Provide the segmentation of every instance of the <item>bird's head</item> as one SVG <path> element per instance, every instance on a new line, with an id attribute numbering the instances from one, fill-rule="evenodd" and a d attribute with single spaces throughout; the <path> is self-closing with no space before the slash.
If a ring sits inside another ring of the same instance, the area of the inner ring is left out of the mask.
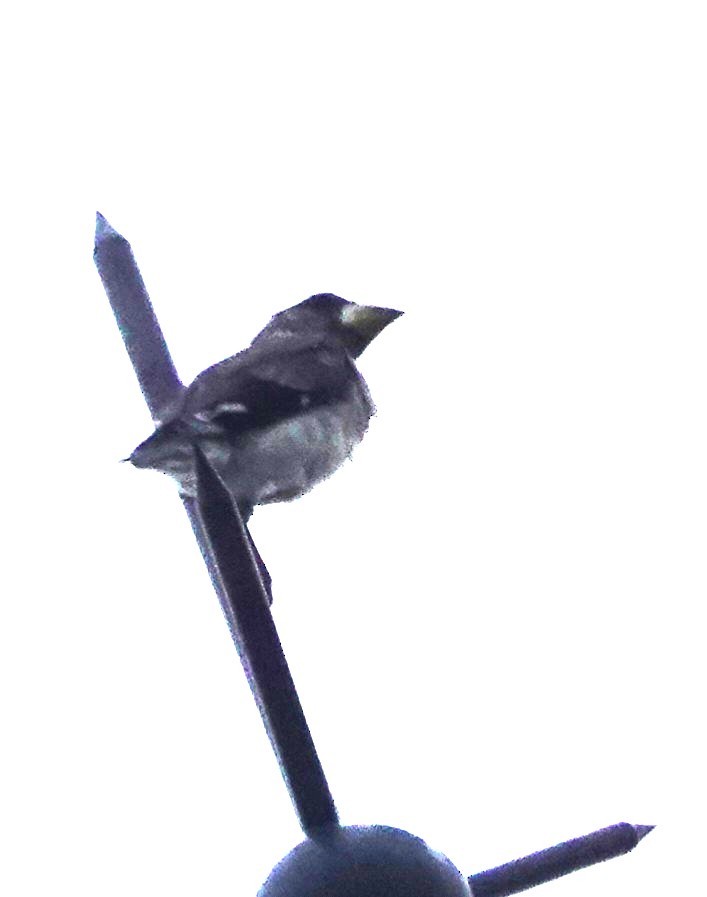
<path id="1" fill-rule="evenodd" d="M 339 339 L 354 358 L 360 355 L 373 339 L 391 322 L 404 313 L 394 309 L 374 306 L 360 305 L 329 293 L 323 293 L 312 296 L 300 303 L 275 315 L 255 340 L 267 335 L 312 334 L 319 333 Z"/>

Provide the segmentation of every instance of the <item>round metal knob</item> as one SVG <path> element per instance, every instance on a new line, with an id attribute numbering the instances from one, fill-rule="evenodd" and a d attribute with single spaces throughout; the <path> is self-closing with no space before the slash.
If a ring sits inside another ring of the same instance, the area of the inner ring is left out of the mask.
<path id="1" fill-rule="evenodd" d="M 259 892 L 258 897 L 470 897 L 472 892 L 466 879 L 448 858 L 428 847 L 424 841 L 403 830 L 382 826 L 352 826 L 333 829 L 320 837 L 302 842 L 276 866 Z"/>

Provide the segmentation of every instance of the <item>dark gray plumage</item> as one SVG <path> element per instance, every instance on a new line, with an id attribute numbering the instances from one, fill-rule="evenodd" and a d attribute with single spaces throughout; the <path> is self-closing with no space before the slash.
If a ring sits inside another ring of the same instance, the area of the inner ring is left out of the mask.
<path id="1" fill-rule="evenodd" d="M 183 494 L 194 495 L 195 484 L 193 446 L 198 443 L 236 499 L 246 521 L 255 505 L 288 500 L 300 496 L 331 474 L 343 463 L 366 432 L 374 408 L 365 383 L 354 362 L 368 343 L 403 312 L 385 308 L 358 305 L 331 294 L 318 294 L 274 316 L 247 349 L 203 371 L 165 414 L 154 433 L 133 451 L 129 459 L 135 466 L 156 469 L 175 477 Z"/>

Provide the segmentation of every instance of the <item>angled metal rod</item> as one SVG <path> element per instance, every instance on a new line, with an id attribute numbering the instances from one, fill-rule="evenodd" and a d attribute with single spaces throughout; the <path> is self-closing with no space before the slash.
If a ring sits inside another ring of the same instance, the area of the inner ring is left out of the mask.
<path id="1" fill-rule="evenodd" d="M 177 397 L 184 387 L 178 376 L 128 241 L 113 228 L 101 214 L 97 213 L 94 253 L 94 259 L 143 394 L 153 419 L 157 419 L 162 409 Z"/>
<path id="2" fill-rule="evenodd" d="M 244 668 L 303 830 L 309 837 L 315 837 L 338 823 L 337 814 L 277 633 L 267 601 L 267 592 L 260 578 L 257 564 L 237 504 L 201 451 L 196 447 L 197 508 L 219 579 L 228 604 L 232 627 L 238 643 Z"/>
<path id="3" fill-rule="evenodd" d="M 158 419 L 162 410 L 176 399 L 184 388 L 178 376 L 128 241 L 111 226 L 101 214 L 97 212 L 94 252 L 94 260 L 109 300 L 143 395 L 154 420 Z M 190 501 L 183 502 L 227 621 L 229 609 L 221 591 L 198 519 Z"/>
<path id="4" fill-rule="evenodd" d="M 602 861 L 630 852 L 655 826 L 620 823 L 571 840 L 469 877 L 469 882 L 474 897 L 506 897 Z"/>
<path id="5" fill-rule="evenodd" d="M 142 392 L 154 421 L 159 420 L 164 409 L 174 402 L 184 388 L 175 368 L 129 242 L 109 224 L 103 215 L 97 212 L 94 251 L 94 260 L 110 303 Z M 213 563 L 206 548 L 198 517 L 189 498 L 181 497 L 198 544 L 223 610 L 227 616 L 226 604 L 219 590 L 219 585 L 213 574 Z M 271 582 L 268 572 L 249 533 L 248 534 L 272 603 Z"/>
<path id="6" fill-rule="evenodd" d="M 173 402 L 184 388 L 177 374 L 129 243 L 98 212 L 96 227 L 94 259 L 152 418 L 158 420 L 164 408 Z M 264 709 L 261 692 L 255 696 L 305 832 L 309 835 L 337 821 L 335 808 L 310 738 L 310 747 L 305 746 L 309 734 L 296 693 L 291 682 L 275 700 L 276 710 Z M 252 661 L 242 650 L 246 642 L 252 647 L 253 639 L 242 640 L 241 631 L 237 632 L 230 596 L 225 592 L 220 571 L 206 535 L 194 499 L 183 498 L 183 503 L 250 683 L 255 686 L 251 671 Z M 244 532 L 250 552 L 240 551 L 238 557 L 246 563 L 240 573 L 247 595 L 258 594 L 258 605 L 262 604 L 262 586 L 269 594 L 269 577 L 250 535 L 238 515 L 239 534 Z M 287 746 L 287 719 L 293 720 L 293 741 L 288 753 Z M 263 666 L 262 651 L 256 648 L 256 667 Z M 283 756 L 287 761 L 287 768 L 281 764 Z M 275 664 L 285 661 L 275 657 Z M 273 626 L 269 611 L 264 608 Z"/>

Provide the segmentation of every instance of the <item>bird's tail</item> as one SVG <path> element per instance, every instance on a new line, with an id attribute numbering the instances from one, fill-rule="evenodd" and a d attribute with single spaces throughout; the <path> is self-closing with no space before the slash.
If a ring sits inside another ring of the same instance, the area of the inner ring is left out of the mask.
<path id="1" fill-rule="evenodd" d="M 182 468 L 192 464 L 192 451 L 193 433 L 188 433 L 181 421 L 177 420 L 158 427 L 153 434 L 140 444 L 126 460 L 130 461 L 135 467 L 157 469 L 173 474 Z"/>

